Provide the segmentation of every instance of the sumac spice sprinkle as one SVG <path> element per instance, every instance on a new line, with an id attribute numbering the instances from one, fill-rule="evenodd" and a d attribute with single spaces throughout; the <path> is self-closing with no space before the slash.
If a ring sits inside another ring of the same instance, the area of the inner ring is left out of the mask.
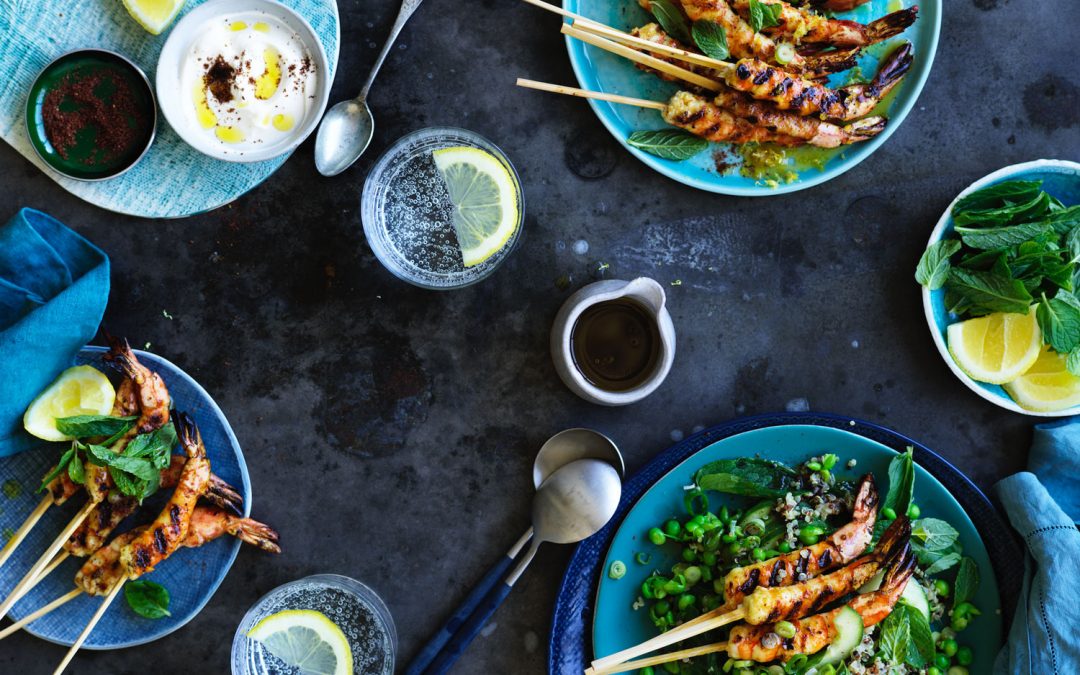
<path id="1" fill-rule="evenodd" d="M 233 99 L 233 88 L 237 75 L 236 68 L 219 54 L 208 67 L 204 76 L 204 82 L 209 91 L 219 103 L 227 103 Z"/>
<path id="2" fill-rule="evenodd" d="M 74 149 L 91 134 L 92 148 L 81 161 L 86 164 L 106 163 L 117 159 L 145 137 L 147 118 L 145 111 L 138 105 L 130 83 L 114 70 L 96 69 L 71 72 L 63 77 L 45 96 L 42 111 L 45 133 L 50 143 L 64 160 L 70 159 Z"/>

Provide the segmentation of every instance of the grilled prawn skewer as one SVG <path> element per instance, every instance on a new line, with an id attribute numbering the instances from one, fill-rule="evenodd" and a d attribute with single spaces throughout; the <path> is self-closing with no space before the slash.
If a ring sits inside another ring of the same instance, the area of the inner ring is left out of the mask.
<path id="1" fill-rule="evenodd" d="M 918 14 L 918 6 L 895 11 L 867 24 L 826 17 L 807 10 L 795 7 L 783 0 L 761 0 L 762 4 L 780 7 L 779 25 L 761 29 L 773 38 L 784 38 L 796 43 L 812 44 L 842 48 L 864 47 L 877 43 L 901 33 L 914 23 Z M 732 0 L 731 5 L 744 19 L 750 15 L 750 0 Z"/>

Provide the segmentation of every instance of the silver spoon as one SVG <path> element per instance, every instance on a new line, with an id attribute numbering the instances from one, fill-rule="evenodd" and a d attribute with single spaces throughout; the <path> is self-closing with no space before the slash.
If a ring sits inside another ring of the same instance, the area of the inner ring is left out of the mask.
<path id="1" fill-rule="evenodd" d="M 397 17 L 387 40 L 358 96 L 354 99 L 339 102 L 325 114 L 317 134 L 315 146 L 315 161 L 318 171 L 325 176 L 334 176 L 344 171 L 355 162 L 368 147 L 374 133 L 374 119 L 365 101 L 376 76 L 404 25 L 419 6 L 423 0 L 403 0 Z"/>
<path id="2" fill-rule="evenodd" d="M 576 460 L 590 458 L 606 461 L 617 470 L 621 477 L 625 471 L 623 459 L 615 443 L 605 435 L 590 429 L 574 428 L 557 433 L 545 442 L 535 458 L 533 469 L 534 484 L 537 489 L 557 470 Z M 425 670 L 461 626 L 476 610 L 483 599 L 503 580 L 514 560 L 533 537 L 534 530 L 531 526 L 528 530 L 485 576 L 477 584 L 442 627 L 413 660 L 406 671 L 406 675 L 417 675 Z"/>
<path id="3" fill-rule="evenodd" d="M 423 672 L 427 675 L 434 675 L 447 672 L 479 633 L 525 571 L 543 542 L 567 544 L 580 541 L 594 534 L 606 525 L 617 509 L 621 496 L 621 481 L 618 471 L 608 462 L 596 459 L 580 459 L 559 468 L 544 482 L 534 497 L 532 515 L 535 536 L 528 551 L 511 574 L 488 595 Z M 407 673 L 416 672 L 411 665 Z"/>

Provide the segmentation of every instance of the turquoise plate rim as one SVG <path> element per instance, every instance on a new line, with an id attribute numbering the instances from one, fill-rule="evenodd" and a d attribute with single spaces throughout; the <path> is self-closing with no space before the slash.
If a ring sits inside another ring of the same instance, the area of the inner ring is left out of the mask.
<path id="1" fill-rule="evenodd" d="M 250 517 L 252 491 L 249 473 L 240 445 L 224 413 L 202 386 L 182 369 L 163 357 L 137 349 L 135 353 L 141 361 L 169 377 L 184 380 L 202 400 L 207 410 L 213 414 L 223 430 L 235 455 L 241 477 L 241 491 L 244 502 L 243 517 Z M 194 604 L 188 614 L 163 630 L 149 630 L 148 634 L 136 639 L 113 644 L 83 644 L 81 650 L 104 651 L 133 647 L 156 641 L 182 628 L 200 614 L 221 585 L 234 563 L 242 544 L 239 539 L 233 538 L 228 542 L 230 549 L 226 563 L 220 567 L 218 574 L 202 598 Z M 22 630 L 44 641 L 63 646 L 72 646 L 72 641 L 56 639 L 34 630 L 32 622 Z M 87 345 L 78 353 L 77 360 L 81 361 L 85 355 L 99 354 L 109 351 L 104 347 Z"/>
<path id="2" fill-rule="evenodd" d="M 605 589 L 611 589 L 631 578 L 634 572 L 646 573 L 655 567 L 663 567 L 676 561 L 671 556 L 657 562 L 656 547 L 646 543 L 640 545 L 654 556 L 647 567 L 633 562 L 634 544 L 649 528 L 631 522 L 654 503 L 669 502 L 671 514 L 683 512 L 679 493 L 671 492 L 667 483 L 682 485 L 689 481 L 693 469 L 706 461 L 747 455 L 743 450 L 724 452 L 724 446 L 742 444 L 771 436 L 799 435 L 808 455 L 820 446 L 833 447 L 841 443 L 851 443 L 850 447 L 860 448 L 857 460 L 865 466 L 843 471 L 853 475 L 864 474 L 867 454 L 881 461 L 896 454 L 894 450 L 874 440 L 846 430 L 810 424 L 785 424 L 754 429 L 721 439 L 692 454 L 656 480 L 629 509 L 613 536 L 600 566 L 600 581 L 596 588 L 591 635 L 595 659 L 627 646 L 619 643 L 612 644 L 612 631 L 603 625 L 608 613 L 617 613 L 624 634 L 630 630 L 627 620 L 639 616 L 629 607 L 607 607 L 616 601 L 605 602 Z M 948 490 L 926 469 L 916 463 L 916 501 L 922 505 L 919 485 L 934 485 L 932 501 L 940 501 L 963 518 L 950 520 L 965 541 L 965 554 L 976 557 L 981 579 L 976 603 L 982 609 L 985 620 L 977 634 L 969 632 L 967 642 L 976 649 L 976 654 L 991 654 L 990 661 L 1004 642 L 1004 627 L 997 578 L 981 535 L 964 509 Z M 627 574 L 623 579 L 613 580 L 605 573 L 615 559 L 627 560 Z M 997 637 L 990 646 L 974 637 L 992 634 L 996 625 Z M 655 630 L 642 618 L 639 625 L 652 636 Z M 938 510 L 928 514 L 924 508 L 923 516 L 939 516 Z M 875 474 L 880 489 L 885 489 L 880 477 Z M 972 541 L 979 547 L 973 554 L 971 548 Z"/>
<path id="3" fill-rule="evenodd" d="M 1080 405 L 1057 411 L 1044 412 L 1027 410 L 1019 406 L 1000 386 L 981 383 L 973 379 L 961 370 L 949 352 L 945 336 L 946 329 L 953 321 L 946 322 L 948 315 L 944 308 L 944 290 L 931 291 L 924 287 L 920 287 L 925 317 L 932 338 L 937 350 L 952 373 L 971 390 L 984 399 L 1007 410 L 1029 416 L 1050 418 L 1067 417 L 1080 414 Z M 952 208 L 957 201 L 972 192 L 992 184 L 1037 173 L 1073 173 L 1080 190 L 1080 163 L 1066 160 L 1050 159 L 1039 159 L 1003 167 L 975 181 L 956 196 L 945 210 L 933 229 L 927 242 L 928 247 L 953 231 Z"/>
<path id="4" fill-rule="evenodd" d="M 662 159 L 629 146 L 626 141 L 626 129 L 614 111 L 612 103 L 591 99 L 587 100 L 594 113 L 619 144 L 632 155 L 660 174 L 686 185 L 709 192 L 734 196 L 762 197 L 778 195 L 804 190 L 829 181 L 852 169 L 876 151 L 896 130 L 904 121 L 914 106 L 930 74 L 939 42 L 944 4 L 941 0 L 922 0 L 916 3 L 920 8 L 920 23 L 927 20 L 926 14 L 931 14 L 932 29 L 925 49 L 926 55 L 917 52 L 913 71 L 900 85 L 901 89 L 889 112 L 889 123 L 883 132 L 873 139 L 859 144 L 843 158 L 831 158 L 824 170 L 808 178 L 775 187 L 752 184 L 748 186 L 732 185 L 728 175 L 710 174 L 710 181 L 690 176 L 680 163 Z M 564 39 L 575 78 L 583 89 L 601 89 L 596 77 L 596 72 L 586 54 L 585 44 L 567 35 Z M 579 12 L 580 0 L 562 0 L 562 8 L 571 12 Z M 612 93 L 636 96 L 634 91 L 621 91 Z M 627 63 L 625 67 L 634 68 L 633 64 Z M 617 0 L 622 3 L 634 0 Z M 912 83 L 911 75 L 917 75 Z"/>

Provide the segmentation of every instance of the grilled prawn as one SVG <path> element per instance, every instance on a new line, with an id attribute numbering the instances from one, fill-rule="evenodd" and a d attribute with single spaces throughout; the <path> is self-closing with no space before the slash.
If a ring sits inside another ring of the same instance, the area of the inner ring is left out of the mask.
<path id="1" fill-rule="evenodd" d="M 187 535 L 182 541 L 181 546 L 191 548 L 201 546 L 225 534 L 229 534 L 270 553 L 280 553 L 277 533 L 267 525 L 251 519 L 239 517 L 213 507 L 198 506 L 191 516 L 191 526 Z M 120 560 L 123 548 L 147 530 L 144 526 L 116 536 L 108 545 L 97 550 L 83 565 L 75 576 L 75 584 L 89 595 L 106 595 L 116 582 L 126 575 Z"/>
<path id="2" fill-rule="evenodd" d="M 901 33 L 914 23 L 918 14 L 917 6 L 893 12 L 868 24 L 862 24 L 854 21 L 829 18 L 804 9 L 797 8 L 782 0 L 761 0 L 763 4 L 780 6 L 779 25 L 762 29 L 769 37 L 786 39 L 798 43 L 833 46 L 839 48 L 864 47 L 877 43 Z M 731 0 L 732 7 L 744 18 L 750 15 L 750 0 Z"/>
<path id="3" fill-rule="evenodd" d="M 187 458 L 175 490 L 159 515 L 148 528 L 121 550 L 121 561 L 129 577 L 134 578 L 153 570 L 155 565 L 166 558 L 180 546 L 188 531 L 192 514 L 198 500 L 206 491 L 210 476 L 210 466 L 198 429 L 189 417 L 181 413 L 177 416 L 178 436 Z"/>
<path id="4" fill-rule="evenodd" d="M 767 142 L 785 146 L 803 145 L 805 141 L 756 125 L 745 119 L 737 117 L 704 97 L 684 91 L 679 91 L 671 98 L 663 112 L 663 117 L 669 124 L 686 130 L 710 141 L 739 143 L 756 142 Z"/>
<path id="5" fill-rule="evenodd" d="M 138 499 L 125 495 L 114 487 L 108 493 L 107 497 L 94 508 L 89 515 L 72 534 L 63 547 L 67 552 L 78 557 L 86 557 L 103 546 L 110 533 L 128 516 L 139 507 Z M 242 498 L 233 487 L 216 476 L 211 474 L 207 490 L 202 499 L 217 507 L 240 513 L 243 504 Z M 174 488 L 178 483 L 187 458 L 180 455 L 172 455 L 170 466 L 160 473 L 160 488 Z"/>
<path id="6" fill-rule="evenodd" d="M 837 637 L 836 618 L 842 607 L 827 612 L 791 621 L 795 627 L 795 635 L 791 638 L 783 638 L 776 634 L 773 624 L 752 626 L 744 624 L 733 627 L 728 635 L 728 655 L 734 659 L 747 659 L 761 663 L 781 659 L 786 661 L 798 654 L 813 654 L 827 647 Z M 915 569 L 915 560 L 909 544 L 905 544 L 902 550 L 887 569 L 881 588 L 877 591 L 858 595 L 846 605 L 860 614 L 865 628 L 877 624 L 890 614 Z"/>
<path id="7" fill-rule="evenodd" d="M 847 566 L 836 571 L 789 586 L 771 588 L 759 587 L 746 597 L 742 603 L 747 623 L 757 625 L 796 618 L 813 612 L 864 585 L 880 570 L 888 565 L 906 550 L 910 536 L 910 522 L 905 516 L 901 516 L 889 526 L 873 553 L 860 557 Z"/>
<path id="8" fill-rule="evenodd" d="M 861 481 L 854 501 L 852 520 L 825 539 L 815 544 L 768 560 L 732 570 L 724 579 L 725 599 L 728 606 L 735 606 L 758 587 L 771 588 L 791 585 L 847 565 L 861 555 L 871 541 L 876 519 L 879 498 L 872 474 L 867 474 Z"/>
<path id="9" fill-rule="evenodd" d="M 713 103 L 720 108 L 748 121 L 755 126 L 760 126 L 817 147 L 831 148 L 854 143 L 874 137 L 884 129 L 887 121 L 884 117 L 869 117 L 842 127 L 818 118 L 801 116 L 790 112 L 780 111 L 769 105 L 756 101 L 745 94 L 729 89 L 716 93 Z M 686 49 L 683 45 L 668 35 L 654 22 L 631 31 L 632 36 L 679 49 Z M 653 55 L 658 58 L 710 77 L 718 77 L 715 70 L 680 61 L 674 58 Z M 666 80 L 675 81 L 675 76 L 638 64 L 639 68 L 653 73 Z M 707 93 L 703 90 L 694 93 Z"/>

